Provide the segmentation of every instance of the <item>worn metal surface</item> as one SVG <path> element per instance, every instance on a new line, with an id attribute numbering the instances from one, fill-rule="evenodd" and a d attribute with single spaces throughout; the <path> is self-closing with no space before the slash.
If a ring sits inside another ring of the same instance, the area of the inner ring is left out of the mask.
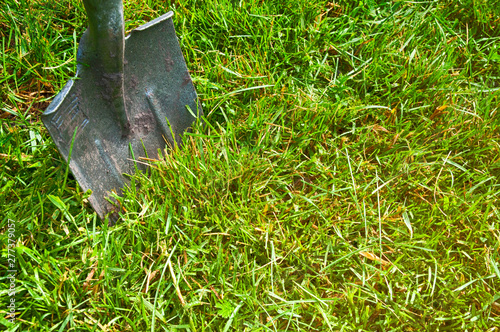
<path id="1" fill-rule="evenodd" d="M 127 182 L 127 174 L 133 174 L 137 169 L 146 170 L 144 163 L 136 162 L 142 157 L 157 158 L 159 150 L 164 150 L 167 141 L 173 147 L 175 138 L 178 145 L 181 140 L 180 135 L 191 126 L 196 116 L 201 115 L 201 108 L 176 36 L 170 12 L 134 30 L 124 38 L 122 0 L 85 0 L 84 4 L 89 18 L 89 27 L 80 41 L 78 52 L 77 80 L 70 80 L 54 99 L 43 115 L 42 119 L 58 149 L 67 162 L 70 155 L 70 169 L 84 191 L 91 189 L 90 203 L 102 220 L 111 211 L 110 223 L 116 222 L 118 207 L 108 201 L 109 193 L 113 191 L 120 195 L 123 187 Z"/>

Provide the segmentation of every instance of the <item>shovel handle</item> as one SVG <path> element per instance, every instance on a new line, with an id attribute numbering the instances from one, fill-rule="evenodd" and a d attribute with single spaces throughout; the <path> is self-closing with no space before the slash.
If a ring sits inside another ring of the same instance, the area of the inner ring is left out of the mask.
<path id="1" fill-rule="evenodd" d="M 92 57 L 94 61 L 99 61 L 107 73 L 114 73 L 123 72 L 124 36 L 123 5 L 122 0 L 83 0 L 84 5 L 87 13 L 89 25 L 88 32 L 89 51 L 92 52 Z"/>
<path id="2" fill-rule="evenodd" d="M 125 107 L 123 74 L 124 72 L 124 53 L 125 43 L 124 30 L 123 7 L 122 0 L 83 0 L 84 5 L 88 18 L 89 25 L 86 38 L 86 44 L 85 57 L 89 65 L 94 67 L 96 72 L 102 72 L 101 79 L 115 111 L 116 116 L 122 129 L 123 136 L 126 136 L 129 132 L 130 127 Z"/>

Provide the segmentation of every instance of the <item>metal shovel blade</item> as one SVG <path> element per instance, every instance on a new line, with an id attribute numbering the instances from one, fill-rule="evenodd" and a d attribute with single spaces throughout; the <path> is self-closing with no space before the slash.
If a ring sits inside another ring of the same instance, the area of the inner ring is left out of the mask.
<path id="1" fill-rule="evenodd" d="M 110 213 L 110 223 L 114 223 L 118 217 L 116 204 L 110 202 L 109 195 L 113 191 L 120 195 L 122 189 L 128 182 L 126 174 L 133 174 L 138 169 L 145 170 L 144 163 L 136 162 L 144 157 L 157 158 L 159 150 L 164 150 L 167 142 L 173 146 L 181 141 L 180 135 L 187 130 L 202 112 L 197 101 L 197 96 L 176 36 L 170 12 L 134 30 L 125 39 L 123 29 L 123 9 L 121 0 L 85 0 L 84 4 L 89 18 L 89 27 L 79 44 L 77 78 L 69 81 L 54 99 L 43 115 L 42 120 L 61 154 L 69 164 L 70 169 L 84 191 L 91 189 L 90 203 L 102 220 Z"/>

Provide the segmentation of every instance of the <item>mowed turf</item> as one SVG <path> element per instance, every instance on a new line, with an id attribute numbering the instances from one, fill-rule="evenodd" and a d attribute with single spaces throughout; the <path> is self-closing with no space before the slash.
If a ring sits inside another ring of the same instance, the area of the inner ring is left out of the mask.
<path id="1" fill-rule="evenodd" d="M 0 326 L 11 331 L 498 331 L 500 324 L 500 4 L 499 0 L 387 1 L 337 1 L 305 0 L 275 1 L 124 1 L 127 31 L 172 10 L 178 37 L 205 113 L 204 124 L 196 123 L 179 148 L 169 150 L 151 166 L 151 175 L 134 174 L 123 198 L 118 198 L 123 208 L 121 220 L 114 228 L 99 220 L 67 168 L 39 117 L 62 86 L 75 74 L 77 44 L 87 24 L 81 1 L 5 0 L 0 5 L 1 62 L 0 89 Z M 14 301 L 15 318 L 9 315 Z"/>

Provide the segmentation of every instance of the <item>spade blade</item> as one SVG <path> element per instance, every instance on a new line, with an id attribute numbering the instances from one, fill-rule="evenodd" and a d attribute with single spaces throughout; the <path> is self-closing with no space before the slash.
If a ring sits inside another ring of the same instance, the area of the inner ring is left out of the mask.
<path id="1" fill-rule="evenodd" d="M 89 53 L 93 50 L 85 36 L 80 43 L 78 53 L 78 66 L 76 79 L 69 81 L 55 98 L 43 115 L 42 120 L 61 154 L 68 163 L 70 169 L 83 190 L 92 190 L 89 202 L 102 220 L 111 212 L 110 223 L 114 223 L 117 219 L 119 208 L 109 197 L 112 192 L 121 195 L 122 189 L 128 182 L 127 175 L 148 168 L 138 161 L 142 158 L 156 158 L 161 150 L 165 149 L 166 144 L 174 146 L 182 141 L 180 135 L 187 130 L 197 118 L 203 114 L 176 35 L 172 19 L 173 14 L 170 12 L 132 31 L 124 40 L 123 72 L 119 78 L 123 83 L 122 101 L 126 112 L 126 131 L 122 120 L 118 120 L 116 96 L 110 86 L 116 81 L 115 77 L 90 61 Z"/>

